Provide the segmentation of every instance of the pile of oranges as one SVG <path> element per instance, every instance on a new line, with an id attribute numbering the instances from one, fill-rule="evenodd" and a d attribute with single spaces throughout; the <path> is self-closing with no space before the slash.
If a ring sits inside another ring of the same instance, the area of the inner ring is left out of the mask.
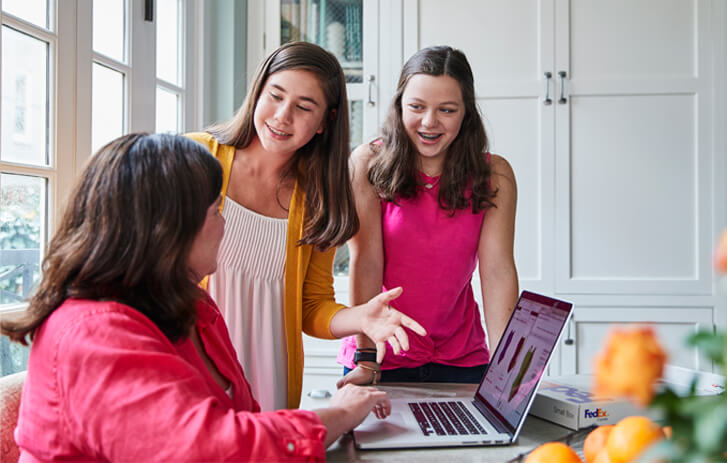
<path id="1" fill-rule="evenodd" d="M 585 458 L 585 463 L 627 463 L 636 461 L 650 446 L 665 438 L 668 433 L 668 429 L 663 429 L 648 418 L 641 416 L 631 416 L 623 419 L 615 425 L 603 425 L 591 431 L 584 442 L 583 451 Z M 563 443 L 551 442 L 540 446 L 528 455 L 524 463 L 546 463 L 550 462 L 571 463 L 584 463 L 575 451 Z"/>
<path id="2" fill-rule="evenodd" d="M 633 329 L 615 329 L 609 334 L 604 351 L 595 358 L 593 395 L 602 398 L 626 397 L 642 406 L 649 405 L 655 393 L 655 384 L 662 375 L 667 356 L 659 343 L 654 331 L 649 327 L 637 327 Z M 591 431 L 584 442 L 583 453 L 586 463 L 628 463 L 635 462 L 653 445 L 662 439 L 671 437 L 671 428 L 662 428 L 645 416 L 628 416 L 614 425 L 602 425 Z M 583 463 L 578 454 L 565 444 L 552 442 L 540 446 L 528 455 L 524 463 Z M 727 230 L 722 238 L 723 252 L 717 255 L 718 265 L 723 265 L 727 273 Z"/>

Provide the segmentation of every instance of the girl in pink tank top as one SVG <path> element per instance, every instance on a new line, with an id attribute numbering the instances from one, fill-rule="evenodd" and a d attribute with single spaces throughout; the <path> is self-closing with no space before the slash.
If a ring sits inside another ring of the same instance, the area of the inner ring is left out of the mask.
<path id="1" fill-rule="evenodd" d="M 403 294 L 390 305 L 420 322 L 428 332 L 426 336 L 408 336 L 409 350 L 396 356 L 389 345 L 382 365 L 375 362 L 374 344 L 364 336 L 344 339 L 338 358 L 347 374 L 338 382 L 362 384 L 381 381 L 423 381 L 478 382 L 489 360 L 488 344 L 493 349 L 499 341 L 517 297 L 518 281 L 513 255 L 516 185 L 511 167 L 503 157 L 489 154 L 487 136 L 475 101 L 473 76 L 467 59 L 461 51 L 446 47 L 431 47 L 419 51 L 405 63 L 380 139 L 358 148 L 354 153 L 353 190 L 362 229 L 349 241 L 352 304 L 367 300 L 384 289 L 402 286 Z M 471 280 L 478 261 L 487 337 L 472 289 Z"/>

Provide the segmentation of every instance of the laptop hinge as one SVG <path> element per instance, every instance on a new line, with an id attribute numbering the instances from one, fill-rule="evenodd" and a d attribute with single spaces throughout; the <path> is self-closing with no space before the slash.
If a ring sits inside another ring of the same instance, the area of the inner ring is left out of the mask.
<path id="1" fill-rule="evenodd" d="M 512 435 L 513 433 L 502 423 L 500 419 L 487 409 L 485 405 L 479 401 L 475 399 L 473 400 L 473 404 L 487 420 L 496 430 L 498 433 L 502 433 Z"/>

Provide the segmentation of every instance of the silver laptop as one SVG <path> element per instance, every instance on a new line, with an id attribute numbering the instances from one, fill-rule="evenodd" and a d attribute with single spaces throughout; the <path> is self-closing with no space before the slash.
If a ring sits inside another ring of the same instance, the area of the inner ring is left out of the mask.
<path id="1" fill-rule="evenodd" d="M 499 344 L 491 356 L 489 366 L 473 398 L 438 397 L 434 398 L 393 398 L 391 416 L 379 421 L 371 413 L 353 432 L 356 446 L 361 449 L 381 449 L 426 447 L 508 445 L 516 440 L 535 396 L 536 389 L 561 334 L 572 311 L 573 304 L 523 290 Z"/>

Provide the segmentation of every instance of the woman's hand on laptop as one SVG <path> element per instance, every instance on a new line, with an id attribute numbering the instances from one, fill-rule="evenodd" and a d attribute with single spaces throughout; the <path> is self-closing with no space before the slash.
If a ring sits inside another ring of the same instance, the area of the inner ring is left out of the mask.
<path id="1" fill-rule="evenodd" d="M 371 411 L 379 420 L 387 417 L 391 411 L 391 405 L 387 394 L 372 387 L 364 387 L 348 384 L 335 392 L 329 403 L 329 408 L 314 410 L 327 430 L 326 446 L 332 444 L 340 435 L 353 429 L 361 423 Z"/>

